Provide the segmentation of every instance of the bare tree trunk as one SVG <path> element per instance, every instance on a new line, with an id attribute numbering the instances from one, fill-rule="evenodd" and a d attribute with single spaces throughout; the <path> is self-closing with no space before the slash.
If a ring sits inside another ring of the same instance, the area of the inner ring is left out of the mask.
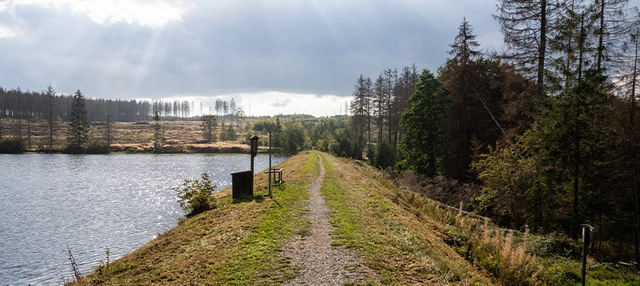
<path id="1" fill-rule="evenodd" d="M 540 4 L 541 6 L 540 31 L 540 44 L 538 48 L 538 58 L 537 81 L 537 93 L 539 98 L 542 98 L 544 90 L 543 88 L 544 82 L 544 75 L 545 61 L 547 41 L 546 37 L 547 35 L 547 0 L 541 0 Z"/>
<path id="2" fill-rule="evenodd" d="M 635 211 L 634 228 L 634 238 L 635 254 L 636 268 L 640 271 L 640 250 L 639 246 L 640 226 L 640 217 L 639 210 L 637 189 L 635 175 L 636 177 L 635 164 L 634 135 L 635 131 L 634 122 L 634 116 L 636 107 L 635 98 L 635 94 L 638 70 L 637 71 L 638 55 L 638 44 L 640 42 L 636 37 L 635 42 L 635 52 L 633 72 L 631 92 L 630 95 L 631 102 L 630 119 L 630 136 L 631 152 L 632 174 L 631 173 L 632 181 L 632 185 Z"/>

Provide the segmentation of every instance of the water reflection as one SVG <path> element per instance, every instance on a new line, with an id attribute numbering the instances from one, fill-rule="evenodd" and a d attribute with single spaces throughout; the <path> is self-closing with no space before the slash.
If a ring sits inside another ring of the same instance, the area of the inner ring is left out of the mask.
<path id="1" fill-rule="evenodd" d="M 111 259 L 115 259 L 139 247 L 163 232 L 173 227 L 182 213 L 171 188 L 179 186 L 185 178 L 198 178 L 202 172 L 207 172 L 220 191 L 231 184 L 231 173 L 249 169 L 249 155 L 140 155 L 120 154 L 91 156 L 81 155 L 48 155 L 44 154 L 0 155 L 0 284 L 27 284 L 58 283 L 62 277 L 69 279 L 73 276 L 65 251 L 67 243 L 72 250 L 82 273 L 86 273 L 106 257 L 105 248 L 110 248 Z M 256 159 L 256 171 L 267 169 L 268 156 L 260 155 Z M 274 157 L 273 165 L 283 161 L 283 157 Z"/>

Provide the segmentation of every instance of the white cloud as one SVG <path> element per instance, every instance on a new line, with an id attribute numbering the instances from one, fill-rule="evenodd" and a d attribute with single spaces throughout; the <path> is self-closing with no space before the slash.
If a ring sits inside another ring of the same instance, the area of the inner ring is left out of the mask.
<path id="1" fill-rule="evenodd" d="M 16 35 L 16 31 L 15 33 L 11 28 L 3 26 L 0 25 L 0 38 L 10 38 Z"/>
<path id="2" fill-rule="evenodd" d="M 148 0 L 111 0 L 109 1 L 99 0 L 9 0 L 0 3 L 0 11 L 9 11 L 15 15 L 15 8 L 19 6 L 28 6 L 30 5 L 53 10 L 68 10 L 75 14 L 80 14 L 88 16 L 94 22 L 100 24 L 110 24 L 123 22 L 129 24 L 138 24 L 142 26 L 155 27 L 160 27 L 165 25 L 170 22 L 178 21 L 182 21 L 182 16 L 194 6 L 185 4 L 181 1 L 171 0 L 156 1 Z"/>
<path id="3" fill-rule="evenodd" d="M 284 99 L 278 98 L 274 100 L 273 100 L 271 104 L 271 106 L 276 107 L 286 107 L 291 101 L 291 99 Z"/>
<path id="4" fill-rule="evenodd" d="M 221 95 L 203 94 L 198 95 L 192 94 L 177 94 L 173 96 L 160 98 L 160 100 L 165 101 L 172 102 L 176 100 L 181 102 L 184 101 L 193 102 L 194 108 L 193 113 L 198 116 L 202 114 L 200 107 L 202 103 L 202 113 L 209 113 L 210 111 L 215 114 L 215 101 L 219 99 L 227 101 L 234 100 L 237 108 L 241 108 L 247 115 L 256 116 L 275 116 L 279 114 L 310 114 L 314 116 L 331 116 L 340 114 L 344 114 L 345 102 L 350 102 L 353 97 L 348 97 L 332 95 L 324 95 L 291 93 L 270 91 L 270 92 L 237 93 Z M 138 98 L 138 100 L 143 100 L 152 101 L 152 98 Z"/>

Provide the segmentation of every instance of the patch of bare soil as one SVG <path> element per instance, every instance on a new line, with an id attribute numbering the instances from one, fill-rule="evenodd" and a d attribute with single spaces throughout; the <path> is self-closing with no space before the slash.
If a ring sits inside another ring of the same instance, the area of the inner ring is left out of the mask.
<path id="1" fill-rule="evenodd" d="M 303 235 L 294 236 L 291 242 L 287 244 L 283 252 L 285 256 L 290 258 L 293 264 L 300 267 L 300 275 L 284 283 L 284 285 L 343 285 L 349 281 L 361 281 L 365 278 L 361 272 L 363 267 L 361 261 L 354 256 L 350 254 L 348 250 L 342 247 L 332 247 L 330 233 L 334 228 L 329 222 L 329 211 L 320 192 L 325 173 L 321 157 L 320 160 L 320 174 L 316 180 L 310 184 L 308 212 L 305 216 L 312 221 L 309 232 Z"/>

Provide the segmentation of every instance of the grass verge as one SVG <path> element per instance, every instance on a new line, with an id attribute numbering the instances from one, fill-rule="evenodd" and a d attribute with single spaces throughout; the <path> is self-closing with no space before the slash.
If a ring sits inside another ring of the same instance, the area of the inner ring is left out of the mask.
<path id="1" fill-rule="evenodd" d="M 330 222 L 337 228 L 334 233 L 334 245 L 343 245 L 354 250 L 363 260 L 365 264 L 379 275 L 379 283 L 384 284 L 413 285 L 417 284 L 428 285 L 490 285 L 490 280 L 443 242 L 444 234 L 433 224 L 428 221 L 422 221 L 413 213 L 398 202 L 395 187 L 387 182 L 368 175 L 372 172 L 347 161 L 326 154 L 322 154 L 326 175 L 321 191 L 331 212 Z"/>
<path id="2" fill-rule="evenodd" d="M 230 188 L 218 194 L 218 208 L 200 214 L 182 221 L 179 225 L 154 239 L 139 249 L 107 265 L 103 265 L 76 283 L 78 285 L 147 285 L 164 284 L 187 285 L 257 285 L 278 284 L 294 274 L 295 269 L 287 259 L 279 259 L 282 244 L 294 234 L 306 231 L 310 225 L 309 221 L 302 218 L 307 194 L 308 183 L 319 174 L 317 156 L 307 153 L 292 157 L 278 166 L 284 169 L 286 182 L 283 187 L 274 189 L 274 200 L 268 197 L 265 174 L 256 175 L 256 186 L 255 197 L 236 202 L 231 199 Z"/>

